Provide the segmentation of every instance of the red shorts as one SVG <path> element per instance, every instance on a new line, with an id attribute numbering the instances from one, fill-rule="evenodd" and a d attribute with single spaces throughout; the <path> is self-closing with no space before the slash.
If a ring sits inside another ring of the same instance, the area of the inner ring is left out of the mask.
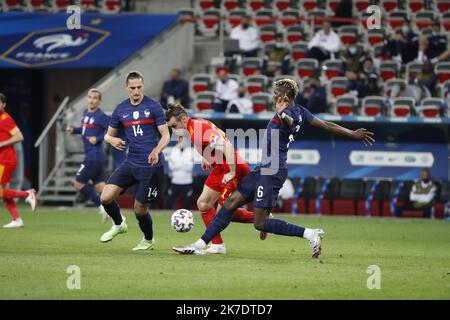
<path id="1" fill-rule="evenodd" d="M 206 180 L 205 185 L 214 190 L 220 193 L 219 205 L 223 205 L 224 201 L 233 193 L 243 178 L 250 173 L 250 169 L 248 164 L 239 164 L 236 168 L 236 174 L 235 178 L 226 184 L 222 183 L 224 175 L 230 171 L 228 170 L 224 170 L 222 166 L 216 166 L 211 172 Z"/>
<path id="2" fill-rule="evenodd" d="M 12 180 L 13 174 L 16 168 L 16 164 L 10 164 L 6 165 L 4 164 L 0 164 L 0 185 L 4 185 L 9 184 Z"/>

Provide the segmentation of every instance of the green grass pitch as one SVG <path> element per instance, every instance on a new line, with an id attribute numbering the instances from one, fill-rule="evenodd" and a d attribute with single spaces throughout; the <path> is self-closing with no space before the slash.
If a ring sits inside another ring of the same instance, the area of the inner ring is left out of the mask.
<path id="1" fill-rule="evenodd" d="M 277 216 L 297 224 L 324 228 L 323 255 L 318 259 L 311 259 L 308 243 L 300 238 L 271 235 L 264 241 L 259 240 L 258 234 L 251 225 L 233 223 L 223 234 L 228 250 L 228 256 L 181 256 L 171 251 L 171 245 L 188 244 L 199 238 L 204 229 L 201 218 L 196 213 L 196 225 L 191 232 L 183 234 L 170 229 L 170 212 L 153 212 L 156 247 L 153 251 L 135 253 L 130 250 L 141 240 L 141 234 L 136 220 L 130 211 L 125 211 L 129 233 L 117 237 L 112 242 L 104 244 L 99 241 L 100 235 L 110 227 L 110 223 L 103 225 L 95 210 L 41 208 L 34 214 L 22 207 L 22 216 L 25 222 L 25 228 L 17 230 L 0 229 L 0 299 L 450 299 L 450 224 L 441 221 L 409 219 L 297 216 L 283 215 Z M 66 268 L 71 265 L 79 266 L 81 274 L 81 289 L 69 290 L 66 285 L 69 275 Z M 368 290 L 367 279 L 372 275 L 366 272 L 370 265 L 376 265 L 380 268 L 381 289 Z M 10 220 L 5 208 L 0 208 L 0 221 L 2 225 Z"/>

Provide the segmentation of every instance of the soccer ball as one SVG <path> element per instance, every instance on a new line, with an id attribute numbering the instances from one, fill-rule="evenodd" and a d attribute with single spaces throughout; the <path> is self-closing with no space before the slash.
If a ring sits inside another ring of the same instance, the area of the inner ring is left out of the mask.
<path id="1" fill-rule="evenodd" d="M 191 230 L 193 228 L 194 224 L 194 218 L 193 214 L 189 210 L 183 209 L 179 209 L 172 214 L 171 220 L 171 224 L 174 230 L 178 232 L 187 232 Z"/>

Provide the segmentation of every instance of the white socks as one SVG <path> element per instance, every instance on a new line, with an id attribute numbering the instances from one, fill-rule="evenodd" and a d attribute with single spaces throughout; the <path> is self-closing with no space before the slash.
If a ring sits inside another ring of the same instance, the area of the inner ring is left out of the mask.
<path id="1" fill-rule="evenodd" d="M 206 247 L 206 243 L 201 239 L 197 240 L 194 244 L 194 247 L 198 249 L 204 249 Z"/>
<path id="2" fill-rule="evenodd" d="M 316 232 L 312 229 L 306 228 L 305 229 L 304 233 L 303 238 L 307 240 L 311 240 L 313 237 L 315 233 Z"/>

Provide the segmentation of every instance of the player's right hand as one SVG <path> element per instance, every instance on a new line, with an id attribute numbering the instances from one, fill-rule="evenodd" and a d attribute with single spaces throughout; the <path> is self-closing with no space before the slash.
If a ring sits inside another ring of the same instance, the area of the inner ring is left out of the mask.
<path id="1" fill-rule="evenodd" d="M 364 128 L 362 128 L 355 130 L 353 133 L 354 138 L 363 142 L 365 146 L 372 146 L 375 141 L 374 137 L 373 139 L 374 133 L 369 131 Z"/>
<path id="2" fill-rule="evenodd" d="M 67 133 L 72 134 L 73 134 L 73 128 L 71 127 L 67 127 L 66 130 Z"/>
<path id="3" fill-rule="evenodd" d="M 123 151 L 125 150 L 125 145 L 126 145 L 125 141 L 119 138 L 112 138 L 110 143 L 111 143 L 112 146 L 118 150 Z"/>

